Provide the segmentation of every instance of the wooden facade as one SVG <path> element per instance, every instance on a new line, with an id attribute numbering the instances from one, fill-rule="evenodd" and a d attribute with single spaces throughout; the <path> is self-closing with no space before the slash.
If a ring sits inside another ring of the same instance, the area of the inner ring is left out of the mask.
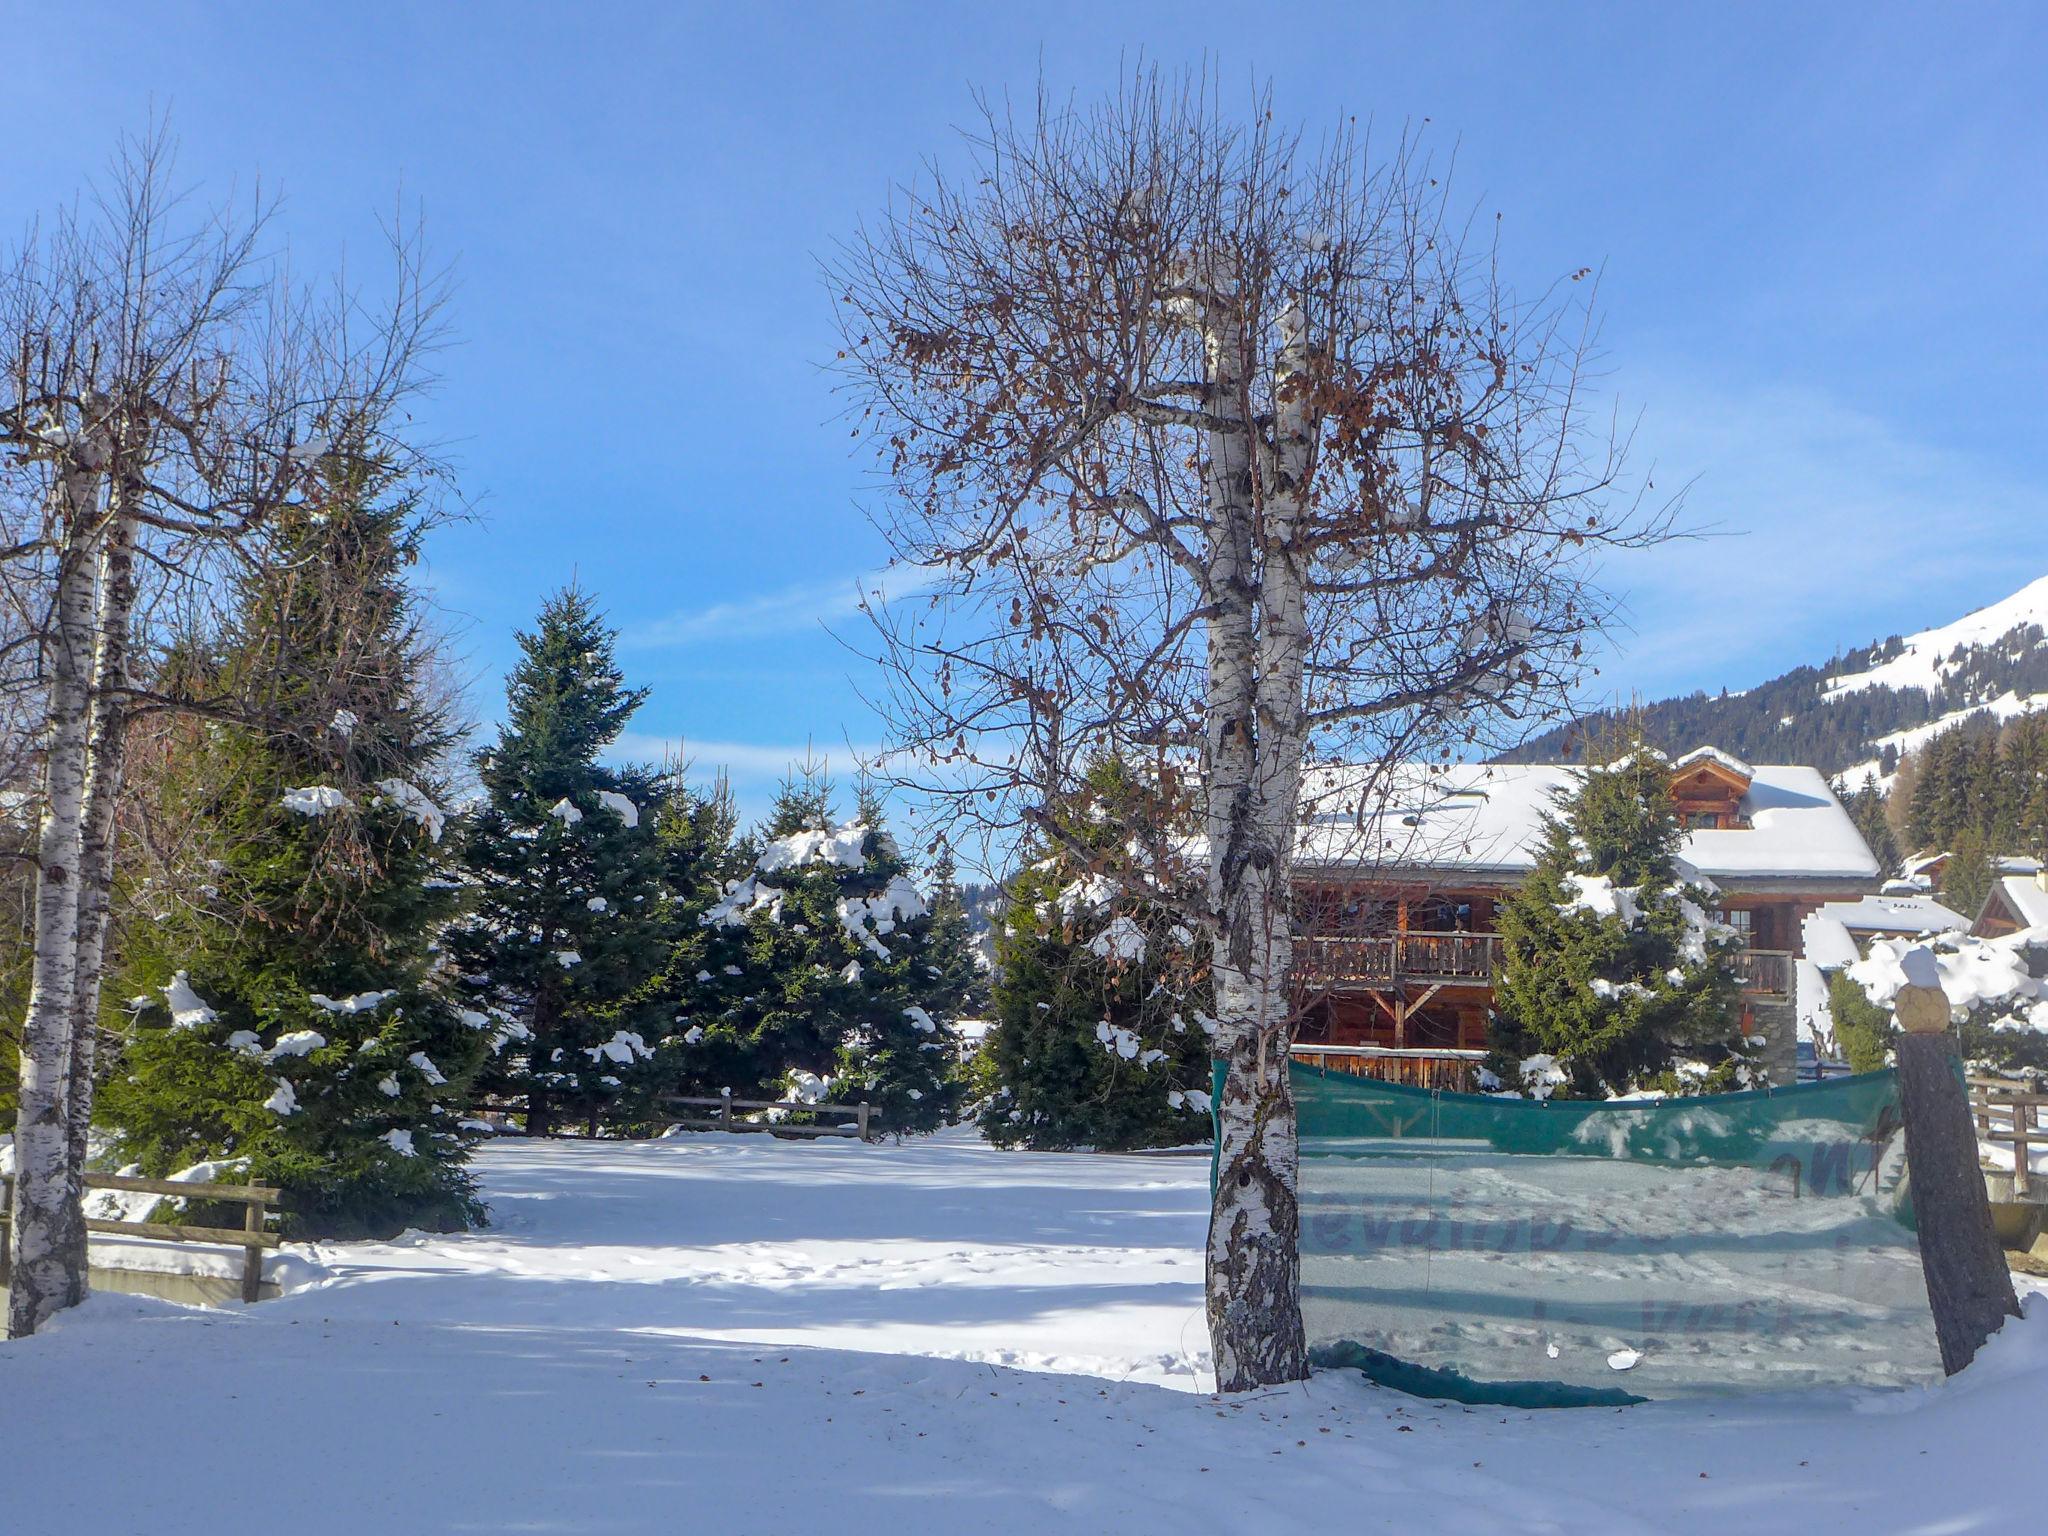
<path id="1" fill-rule="evenodd" d="M 1313 1058 L 1334 1066 L 1336 1047 L 1362 1051 L 1348 1070 L 1420 1083 L 1435 1070 L 1418 1064 L 1435 1052 L 1460 1081 L 1469 1079 L 1471 1062 L 1449 1054 L 1485 1051 L 1500 948 L 1495 926 L 1500 904 L 1514 887 L 1512 872 L 1446 869 L 1351 880 L 1326 870 L 1297 882 L 1296 977 L 1300 1021 L 1296 1036 Z M 1722 893 L 1718 915 L 1741 931 L 1747 948 L 1737 964 L 1745 992 L 1756 1007 L 1789 1008 L 1805 917 L 1848 893 L 1840 879 L 1743 881 L 1715 876 Z M 1688 830 L 1740 831 L 1749 826 L 1742 809 L 1750 780 L 1716 753 L 1681 762 L 1672 789 Z"/>

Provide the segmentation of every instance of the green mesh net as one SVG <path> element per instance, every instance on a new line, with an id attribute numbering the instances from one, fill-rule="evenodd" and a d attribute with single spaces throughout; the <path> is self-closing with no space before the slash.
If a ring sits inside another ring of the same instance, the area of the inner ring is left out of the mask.
<path id="1" fill-rule="evenodd" d="M 1545 1102 L 1432 1092 L 1296 1066 L 1294 1078 L 1301 1132 L 1303 1310 L 1314 1357 L 1426 1395 L 1528 1406 L 1844 1385 L 1893 1386 L 1941 1379 L 1911 1210 L 1896 1082 L 1888 1071 L 1788 1089 L 1651 1102 Z"/>

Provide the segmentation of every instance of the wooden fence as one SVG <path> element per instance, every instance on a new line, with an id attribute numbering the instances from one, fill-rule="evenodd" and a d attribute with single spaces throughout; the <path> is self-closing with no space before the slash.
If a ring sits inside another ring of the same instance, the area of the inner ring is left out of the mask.
<path id="1" fill-rule="evenodd" d="M 2040 1122 L 2040 1111 L 2048 1102 L 2048 1093 L 2040 1092 L 2040 1084 L 2023 1079 L 1971 1076 L 1968 1080 L 1971 1104 L 1979 1143 L 2005 1144 L 2013 1149 L 2013 1194 L 2021 1200 L 2030 1198 L 2032 1183 L 2029 1155 L 2032 1146 L 2048 1145 L 2048 1136 Z"/>
<path id="2" fill-rule="evenodd" d="M 241 1286 L 242 1301 L 254 1304 L 260 1296 L 262 1251 L 281 1246 L 280 1236 L 265 1229 L 269 1208 L 278 1202 L 281 1191 L 271 1186 L 185 1182 L 120 1175 L 89 1173 L 83 1179 L 86 1189 L 149 1193 L 191 1200 L 244 1205 L 246 1211 L 242 1229 L 89 1218 L 84 1224 L 89 1232 L 180 1243 L 239 1246 L 244 1252 Z M 9 1280 L 11 1242 L 12 1176 L 0 1176 L 0 1286 Z"/>
<path id="3" fill-rule="evenodd" d="M 855 1137 L 864 1143 L 872 1140 L 879 1129 L 873 1123 L 873 1106 L 865 1102 L 851 1105 L 738 1100 L 727 1091 L 716 1097 L 661 1096 L 656 1102 L 662 1106 L 715 1110 L 716 1114 L 664 1117 L 669 1124 L 688 1128 L 741 1132 L 760 1132 L 802 1137 Z M 852 1123 L 832 1125 L 793 1125 L 785 1121 L 752 1121 L 740 1118 L 734 1111 L 760 1111 L 779 1110 L 796 1113 L 831 1115 L 849 1118 Z"/>

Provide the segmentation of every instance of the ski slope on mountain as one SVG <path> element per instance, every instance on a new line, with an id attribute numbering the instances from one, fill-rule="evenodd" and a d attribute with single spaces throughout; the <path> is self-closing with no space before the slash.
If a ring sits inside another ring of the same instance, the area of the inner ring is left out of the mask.
<path id="1" fill-rule="evenodd" d="M 234 1522 L 302 1536 L 521 1531 L 611 1533 L 818 1527 L 844 1533 L 1280 1533 L 1331 1529 L 1447 1533 L 1931 1533 L 2024 1528 L 2034 1509 L 2030 1456 L 2048 1427 L 2048 1312 L 2012 1325 L 1967 1375 L 1939 1390 L 1819 1394 L 1537 1413 L 1428 1404 L 1331 1372 L 1298 1386 L 1221 1401 L 1204 1394 L 1200 1291 L 1205 1159 L 1004 1154 L 952 1135 L 900 1148 L 705 1136 L 654 1143 L 497 1143 L 478 1159 L 498 1223 L 486 1233 L 293 1250 L 284 1299 L 216 1312 L 104 1295 L 34 1339 L 0 1347 L 0 1382 L 14 1411 L 0 1446 L 0 1528 L 65 1536 L 197 1536 Z"/>
<path id="2" fill-rule="evenodd" d="M 1903 637 L 1901 653 L 1867 670 L 1829 678 L 1825 690 L 1830 697 L 1878 686 L 1917 688 L 1931 693 L 1940 690 L 1949 659 L 1959 647 L 1965 650 L 1992 644 L 2016 629 L 2031 625 L 2048 627 L 2048 577 L 2040 578 L 2004 599 L 1977 610 L 1952 623 Z"/>

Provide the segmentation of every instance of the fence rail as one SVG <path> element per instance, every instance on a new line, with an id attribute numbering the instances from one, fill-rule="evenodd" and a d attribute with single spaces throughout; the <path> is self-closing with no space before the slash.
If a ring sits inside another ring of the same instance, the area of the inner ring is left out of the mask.
<path id="1" fill-rule="evenodd" d="M 87 1218 L 84 1224 L 88 1232 L 181 1243 L 238 1246 L 244 1251 L 241 1285 L 242 1301 L 253 1304 L 260 1296 L 262 1251 L 281 1247 L 282 1237 L 266 1229 L 269 1208 L 278 1202 L 282 1191 L 272 1186 L 183 1182 L 134 1176 L 88 1173 L 83 1180 L 85 1189 L 148 1193 L 190 1200 L 244 1205 L 244 1224 L 242 1229 Z M 10 1279 L 13 1177 L 0 1175 L 0 1286 Z"/>
<path id="2" fill-rule="evenodd" d="M 1370 1046 L 1325 1046 L 1298 1044 L 1290 1047 L 1293 1058 L 1351 1075 L 1450 1092 L 1473 1092 L 1477 1085 L 1477 1072 L 1487 1053 L 1479 1050 L 1439 1048 L 1405 1048 Z"/>
<path id="3" fill-rule="evenodd" d="M 1970 1099 L 1979 1143 L 2005 1144 L 2013 1149 L 2013 1193 L 2017 1199 L 2029 1199 L 2032 1191 L 2031 1147 L 2048 1145 L 2048 1132 L 2040 1123 L 2041 1108 L 2048 1105 L 2048 1094 L 2041 1091 L 2039 1084 L 2025 1079 L 2011 1079 L 1972 1075 L 1968 1080 Z"/>
<path id="4" fill-rule="evenodd" d="M 716 1097 L 658 1096 L 657 1105 L 718 1110 L 717 1116 L 687 1116 L 663 1117 L 667 1124 L 689 1128 L 742 1132 L 761 1132 L 800 1137 L 853 1137 L 865 1143 L 874 1139 L 873 1106 L 866 1102 L 851 1105 L 740 1100 L 725 1092 Z M 737 1118 L 735 1110 L 752 1112 L 774 1110 L 848 1117 L 852 1123 L 837 1125 L 793 1125 L 780 1121 L 751 1121 Z"/>

